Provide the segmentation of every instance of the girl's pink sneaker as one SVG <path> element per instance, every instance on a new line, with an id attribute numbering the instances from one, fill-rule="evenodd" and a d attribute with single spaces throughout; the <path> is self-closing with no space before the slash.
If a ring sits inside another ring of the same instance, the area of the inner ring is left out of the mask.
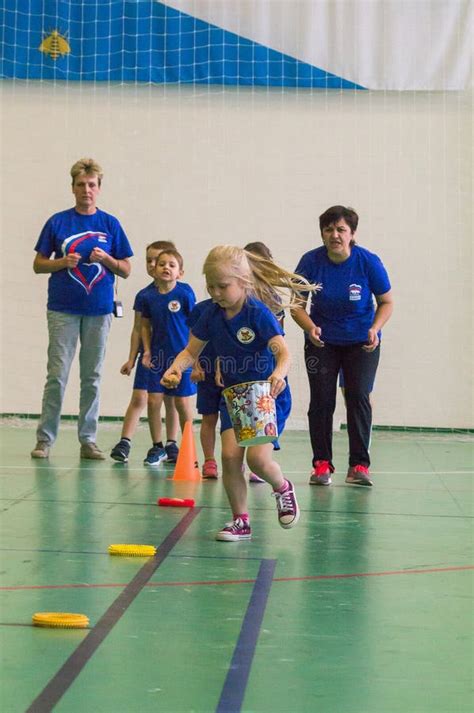
<path id="1" fill-rule="evenodd" d="M 218 479 L 218 473 L 217 462 L 213 459 L 206 459 L 203 465 L 202 471 L 202 475 L 203 479 Z"/>

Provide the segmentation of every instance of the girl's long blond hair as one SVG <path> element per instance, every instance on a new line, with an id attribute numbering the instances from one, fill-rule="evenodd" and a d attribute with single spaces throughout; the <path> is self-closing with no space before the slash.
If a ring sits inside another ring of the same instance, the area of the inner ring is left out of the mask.
<path id="1" fill-rule="evenodd" d="M 241 279 L 247 295 L 254 296 L 265 304 L 276 314 L 285 308 L 294 306 L 295 302 L 306 302 L 308 292 L 319 290 L 321 285 L 312 284 L 299 275 L 288 271 L 272 261 L 251 253 L 240 247 L 229 245 L 221 245 L 213 248 L 209 253 L 204 263 L 203 272 L 207 279 L 224 269 L 229 276 Z"/>

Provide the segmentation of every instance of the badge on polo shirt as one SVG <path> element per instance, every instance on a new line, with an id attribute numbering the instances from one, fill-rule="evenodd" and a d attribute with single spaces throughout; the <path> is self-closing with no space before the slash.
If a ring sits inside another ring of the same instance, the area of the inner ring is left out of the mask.
<path id="1" fill-rule="evenodd" d="M 357 301 L 361 300 L 361 293 L 362 289 L 361 285 L 355 284 L 354 283 L 349 285 L 349 300 L 352 301 Z"/>
<path id="2" fill-rule="evenodd" d="M 255 332 L 251 329 L 247 327 L 241 327 L 238 331 L 236 335 L 238 340 L 243 344 L 248 344 L 252 342 L 255 338 Z"/>

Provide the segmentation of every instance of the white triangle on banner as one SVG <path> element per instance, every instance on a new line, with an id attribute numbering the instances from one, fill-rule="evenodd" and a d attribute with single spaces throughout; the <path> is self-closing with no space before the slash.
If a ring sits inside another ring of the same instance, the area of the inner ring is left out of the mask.
<path id="1" fill-rule="evenodd" d="M 471 35 L 473 4 L 468 0 L 318 0 L 182 0 L 165 0 L 163 4 L 294 58 L 362 86 L 373 89 L 398 90 L 427 90 L 466 89 L 472 81 L 471 64 L 472 40 Z"/>

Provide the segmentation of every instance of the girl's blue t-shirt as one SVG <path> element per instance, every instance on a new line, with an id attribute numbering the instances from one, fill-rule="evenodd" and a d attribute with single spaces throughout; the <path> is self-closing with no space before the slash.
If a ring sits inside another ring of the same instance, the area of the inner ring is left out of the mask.
<path id="1" fill-rule="evenodd" d="M 226 387 L 239 383 L 267 379 L 275 369 L 275 359 L 268 346 L 268 341 L 275 336 L 284 334 L 276 318 L 267 306 L 255 298 L 249 298 L 244 304 L 241 311 L 229 320 L 223 309 L 211 301 L 192 328 L 192 335 L 203 341 L 210 342 L 219 360 L 223 382 Z"/>
<path id="2" fill-rule="evenodd" d="M 312 283 L 321 283 L 322 290 L 311 293 L 311 304 L 310 315 L 315 324 L 321 328 L 321 340 L 330 344 L 339 345 L 362 343 L 367 341 L 369 330 L 373 322 L 376 307 L 374 297 L 388 292 L 391 288 L 387 272 L 379 256 L 355 244 L 348 259 L 341 263 L 334 263 L 329 259 L 325 245 L 303 254 L 294 272 Z"/>
<path id="3" fill-rule="evenodd" d="M 49 310 L 87 316 L 97 316 L 111 313 L 113 309 L 115 275 L 101 264 L 89 262 L 91 251 L 97 246 L 118 260 L 131 257 L 133 253 L 128 240 L 118 220 L 113 216 L 99 209 L 93 215 L 82 215 L 73 208 L 58 213 L 49 218 L 42 230 L 34 250 L 46 257 L 53 255 L 56 260 L 70 253 L 81 253 L 81 259 L 76 267 L 51 273 L 48 284 L 48 301 L 47 306 Z"/>
<path id="4" fill-rule="evenodd" d="M 202 351 L 199 358 L 199 362 L 205 373 L 205 380 L 211 383 L 215 383 L 215 370 L 216 352 L 211 342 L 209 342 Z M 197 303 L 194 307 L 188 319 L 188 325 L 192 332 L 194 326 L 199 320 L 201 316 L 213 302 L 212 299 L 207 299 Z"/>
<path id="5" fill-rule="evenodd" d="M 152 330 L 151 351 L 153 356 L 159 355 L 164 357 L 166 363 L 174 358 L 187 344 L 189 337 L 188 319 L 195 303 L 195 296 L 191 287 L 185 283 L 178 282 L 170 292 L 163 294 L 154 286 L 145 289 L 142 301 L 142 315 L 151 321 Z"/>

